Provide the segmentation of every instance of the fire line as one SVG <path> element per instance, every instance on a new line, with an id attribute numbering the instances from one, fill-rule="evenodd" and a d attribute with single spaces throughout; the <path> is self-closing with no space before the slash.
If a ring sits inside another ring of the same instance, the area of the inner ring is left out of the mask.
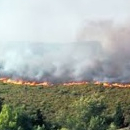
<path id="1" fill-rule="evenodd" d="M 41 82 L 39 83 L 35 81 L 29 81 L 19 80 L 15 80 L 8 78 L 0 78 L 0 82 L 12 84 L 21 85 L 37 86 L 49 86 L 54 85 L 49 82 Z M 115 87 L 126 88 L 130 88 L 130 84 L 116 83 L 101 82 L 96 81 L 94 82 L 93 83 L 93 84 L 98 85 L 103 85 L 105 87 Z M 91 82 L 82 81 L 80 82 L 76 81 L 78 82 L 70 82 L 62 83 L 63 86 L 67 86 L 78 85 L 87 85 Z"/>

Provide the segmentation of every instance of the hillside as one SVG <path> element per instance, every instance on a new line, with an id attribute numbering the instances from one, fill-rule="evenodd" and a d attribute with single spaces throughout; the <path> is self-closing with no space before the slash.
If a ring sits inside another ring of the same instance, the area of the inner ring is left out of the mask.
<path id="1" fill-rule="evenodd" d="M 40 86 L 34 87 L 27 86 L 15 85 L 1 83 L 0 86 L 0 97 L 4 98 L 4 103 L 10 104 L 14 106 L 20 106 L 24 105 L 27 111 L 32 114 L 35 113 L 35 112 L 38 108 L 41 109 L 44 114 L 49 120 L 53 120 L 58 110 L 63 109 L 65 109 L 67 111 L 68 106 L 75 101 L 80 99 L 82 97 L 87 97 L 90 95 L 92 95 L 97 92 L 101 95 L 104 96 L 104 99 L 107 105 L 107 110 L 108 114 L 112 114 L 117 103 L 121 103 L 121 107 L 122 106 L 125 113 L 126 119 L 128 115 L 129 117 L 128 113 L 130 113 L 130 89 L 128 88 L 115 88 L 117 87 L 110 88 L 106 88 L 100 85 L 100 86 L 92 84 L 86 85 L 64 86 L 60 85 L 58 86 L 44 87 Z"/>
<path id="2" fill-rule="evenodd" d="M 0 85 L 0 97 L 5 100 L 3 100 L 3 104 L 8 104 L 14 107 L 24 107 L 26 112 L 30 115 L 34 116 L 36 112 L 39 108 L 40 109 L 44 117 L 47 122 L 56 123 L 57 123 L 57 116 L 58 118 L 60 112 L 63 112 L 69 114 L 73 114 L 73 109 L 69 106 L 72 104 L 77 101 L 78 101 L 82 98 L 87 98 L 97 93 L 101 96 L 103 97 L 103 101 L 105 102 L 106 106 L 106 112 L 105 110 L 106 115 L 113 115 L 115 112 L 116 105 L 120 103 L 124 113 L 125 121 L 126 124 L 129 124 L 130 114 L 130 89 L 128 88 L 123 88 L 113 87 L 107 88 L 102 85 L 96 85 L 92 83 L 91 83 L 87 85 L 79 85 L 65 86 L 61 85 L 44 87 L 42 86 L 37 86 L 33 87 L 25 85 L 18 85 L 6 84 L 1 82 Z"/>

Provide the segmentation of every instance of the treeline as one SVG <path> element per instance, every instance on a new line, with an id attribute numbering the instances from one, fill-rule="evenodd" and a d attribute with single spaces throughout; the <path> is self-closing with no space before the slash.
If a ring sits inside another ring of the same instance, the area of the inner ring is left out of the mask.
<path id="1" fill-rule="evenodd" d="M 0 130 L 115 130 L 119 128 L 122 128 L 128 125 L 128 123 L 126 124 L 123 112 L 124 113 L 120 104 L 119 102 L 117 106 L 114 113 L 110 115 L 105 115 L 105 111 L 107 107 L 106 103 L 104 101 L 104 97 L 100 96 L 97 93 L 92 96 L 86 97 L 88 98 L 83 97 L 68 106 L 68 109 L 72 109 L 70 110 L 74 112 L 67 113 L 63 110 L 60 110 L 57 117 L 56 118 L 55 124 L 46 121 L 44 115 L 42 115 L 40 110 L 38 109 L 36 112 L 35 116 L 29 115 L 28 115 L 24 109 L 24 107 L 17 108 L 13 108 L 13 107 L 6 104 L 3 104 L 3 99 L 0 99 Z"/>

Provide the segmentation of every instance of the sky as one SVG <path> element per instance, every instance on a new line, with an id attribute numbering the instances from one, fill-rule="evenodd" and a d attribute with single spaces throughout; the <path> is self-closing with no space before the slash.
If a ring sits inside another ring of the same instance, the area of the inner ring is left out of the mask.
<path id="1" fill-rule="evenodd" d="M 0 42 L 20 41 L 31 42 L 57 43 L 64 43 L 73 42 L 77 41 L 77 36 L 81 29 L 87 21 L 95 21 L 107 19 L 113 20 L 117 22 L 122 22 L 128 19 L 129 19 L 130 5 L 130 1 L 128 0 L 0 0 Z"/>

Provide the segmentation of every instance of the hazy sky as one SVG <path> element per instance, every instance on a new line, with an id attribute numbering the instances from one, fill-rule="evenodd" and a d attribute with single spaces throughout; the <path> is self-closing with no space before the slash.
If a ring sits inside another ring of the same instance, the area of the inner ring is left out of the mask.
<path id="1" fill-rule="evenodd" d="M 113 19 L 117 21 L 123 21 L 128 18 L 129 18 L 130 6 L 130 0 L 0 0 L 0 41 L 20 41 L 43 42 L 71 42 L 76 41 L 78 32 L 83 25 L 85 21 L 93 20 L 108 19 Z"/>

